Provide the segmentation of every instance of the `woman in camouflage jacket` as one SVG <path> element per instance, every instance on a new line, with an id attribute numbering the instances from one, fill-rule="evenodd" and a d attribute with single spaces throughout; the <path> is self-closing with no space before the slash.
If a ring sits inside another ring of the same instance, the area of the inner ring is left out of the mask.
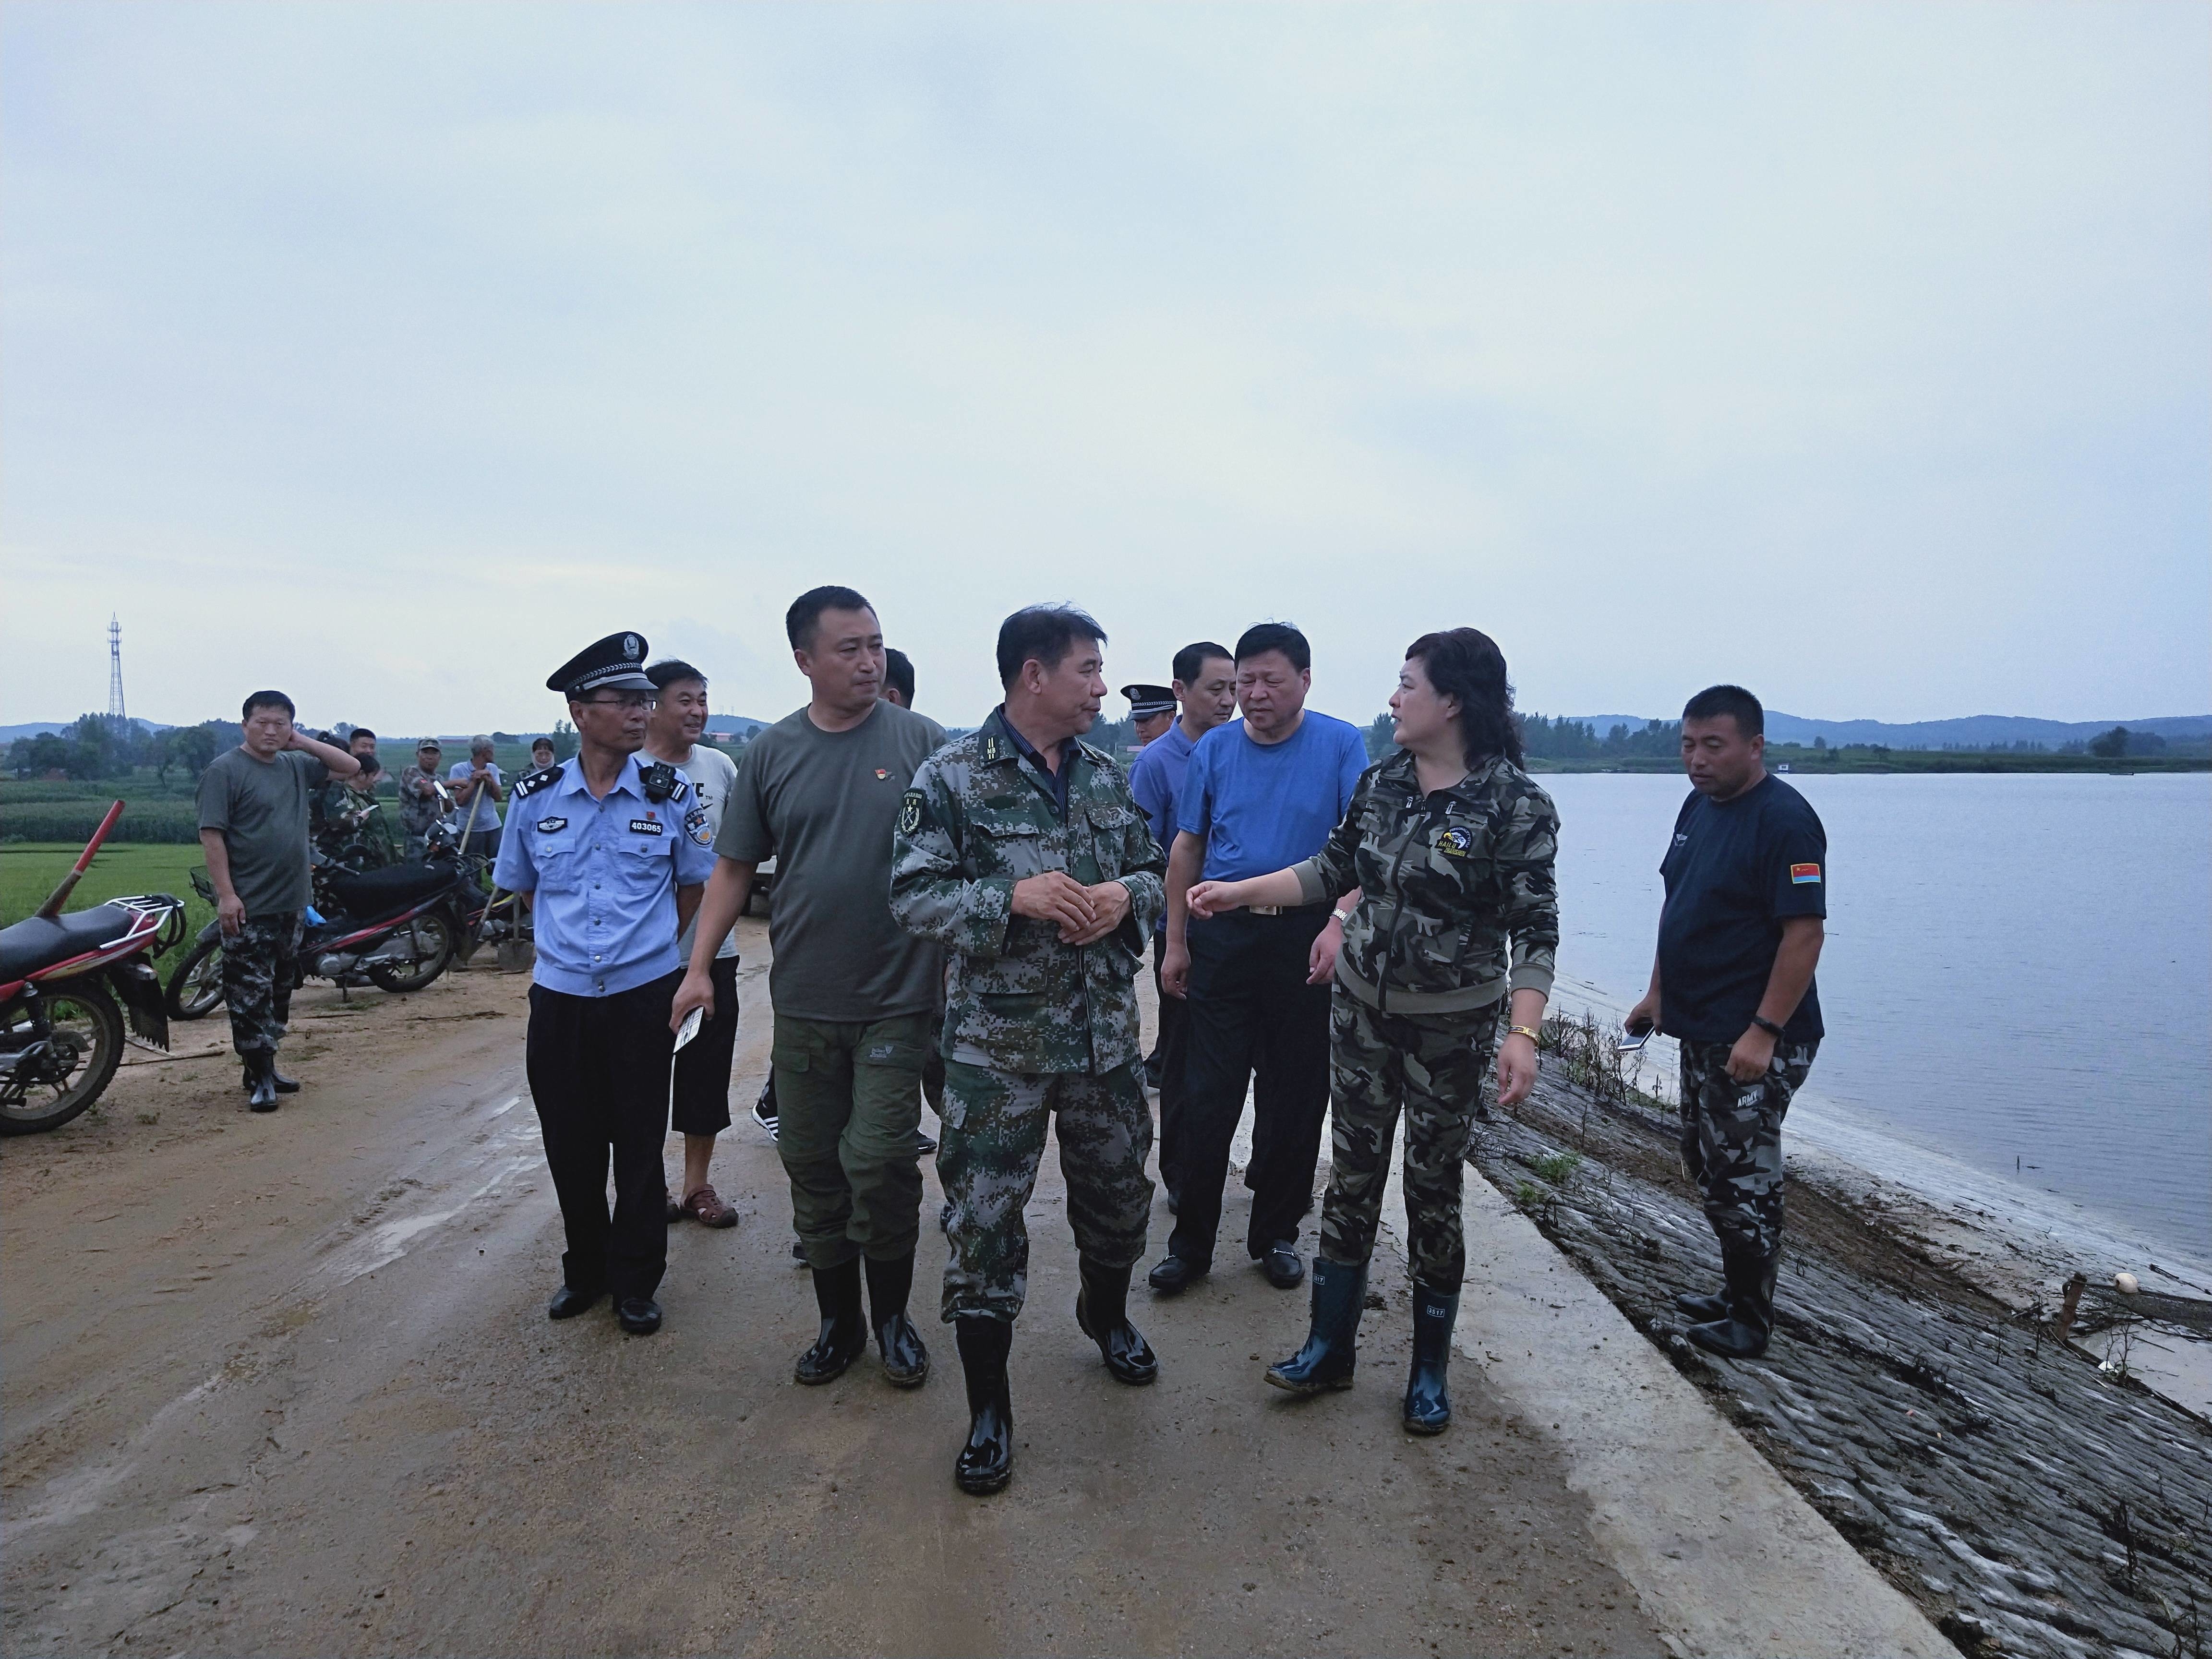
<path id="1" fill-rule="evenodd" d="M 1553 804 L 1524 772 L 1503 654 L 1485 634 L 1466 628 L 1425 635 L 1410 647 L 1390 706 L 1398 753 L 1364 773 L 1343 822 L 1316 857 L 1270 876 L 1194 884 L 1188 908 L 1200 918 L 1244 905 L 1303 904 L 1360 889 L 1337 963 L 1331 1011 L 1332 1165 L 1313 1277 L 1311 1330 L 1302 1350 L 1268 1369 L 1267 1381 L 1300 1395 L 1352 1386 L 1358 1324 L 1399 1115 L 1407 1122 L 1404 1176 L 1414 1291 L 1414 1347 L 1403 1422 L 1413 1433 L 1439 1433 L 1450 1421 L 1445 1374 L 1464 1267 L 1460 1204 L 1463 1163 L 1493 1053 L 1501 1104 L 1517 1103 L 1535 1080 L 1537 1031 L 1552 982 L 1558 930 L 1554 862 L 1558 821 Z M 1500 1011 L 1509 1012 L 1504 1042 L 1497 1037 Z"/>

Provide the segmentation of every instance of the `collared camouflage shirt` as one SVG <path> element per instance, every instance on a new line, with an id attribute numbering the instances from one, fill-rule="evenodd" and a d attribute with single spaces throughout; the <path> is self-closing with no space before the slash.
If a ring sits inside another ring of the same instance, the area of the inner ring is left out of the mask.
<path id="1" fill-rule="evenodd" d="M 1337 969 L 1339 981 L 1366 1003 L 1398 1013 L 1449 1012 L 1486 1006 L 1513 989 L 1551 990 L 1559 933 L 1554 863 L 1559 820 L 1553 803 L 1518 766 L 1501 757 L 1488 759 L 1449 790 L 1423 793 L 1412 754 L 1401 751 L 1364 773 L 1342 822 L 1318 854 L 1294 867 L 1308 902 L 1360 888 L 1364 896 L 1347 923 Z"/>
<path id="2" fill-rule="evenodd" d="M 1024 1073 L 1107 1073 L 1140 1056 L 1135 981 L 1144 947 L 1164 906 L 1164 858 L 1132 797 L 1124 769 L 1103 750 L 1079 743 L 1070 750 L 1066 814 L 1060 816 L 1049 781 L 1023 757 L 998 710 L 975 732 L 949 742 L 924 762 L 902 799 L 894 842 L 890 908 L 902 927 L 949 947 L 945 1054 L 955 1061 Z M 1115 932 L 1085 947 L 1063 944 L 1054 925 L 1012 914 L 1012 889 L 1022 878 L 1061 870 L 1087 886 L 1119 879 L 1130 891 L 1131 911 Z"/>

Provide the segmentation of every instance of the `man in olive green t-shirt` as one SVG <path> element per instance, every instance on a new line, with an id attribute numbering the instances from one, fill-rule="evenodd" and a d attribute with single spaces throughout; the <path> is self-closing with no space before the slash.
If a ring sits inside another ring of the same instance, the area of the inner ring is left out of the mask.
<path id="1" fill-rule="evenodd" d="M 279 1094 L 295 1092 L 300 1085 L 276 1069 L 276 1051 L 286 1028 L 303 915 L 310 902 L 310 793 L 328 779 L 352 777 L 360 764 L 347 750 L 308 737 L 294 726 L 295 705 L 282 692 L 264 690 L 247 697 L 242 708 L 243 741 L 239 747 L 215 758 L 202 774 L 197 796 L 198 824 L 224 942 L 222 978 L 235 1049 L 242 1058 L 249 1107 L 258 1112 L 276 1110 Z"/>
<path id="2" fill-rule="evenodd" d="M 795 659 L 812 686 L 810 704 L 757 734 L 747 747 L 714 848 L 719 856 L 696 923 L 697 941 L 718 940 L 741 915 L 759 863 L 777 860 L 770 925 L 774 1085 L 781 1111 L 777 1146 L 791 1184 L 795 1228 L 813 1279 L 821 1319 L 818 1338 L 797 1360 L 796 1380 L 811 1385 L 834 1381 L 860 1356 L 872 1326 L 887 1379 L 901 1388 L 916 1387 L 927 1376 L 928 1354 L 906 1310 L 918 1237 L 922 1180 L 916 1163 L 921 1077 L 943 972 L 941 950 L 899 927 L 888 909 L 892 841 L 902 796 L 917 768 L 945 738 L 938 724 L 880 698 L 886 659 L 877 616 L 860 593 L 834 586 L 803 594 L 786 616 Z M 672 1001 L 673 1022 L 711 1003 L 712 943 L 695 943 L 686 977 Z"/>

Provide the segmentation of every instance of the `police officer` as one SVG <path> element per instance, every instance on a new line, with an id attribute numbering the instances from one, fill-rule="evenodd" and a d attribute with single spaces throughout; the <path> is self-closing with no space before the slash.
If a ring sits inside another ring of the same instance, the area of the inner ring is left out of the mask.
<path id="1" fill-rule="evenodd" d="M 998 635 L 997 661 L 1006 696 L 978 731 L 946 744 L 921 764 L 901 803 L 890 884 L 891 912 L 906 929 L 949 947 L 948 1006 L 941 1038 L 947 1064 L 939 1176 L 951 1206 L 942 1316 L 955 1326 L 972 1421 L 954 1474 L 963 1491 L 1000 1491 L 1012 1475 L 1012 1416 L 1006 1369 L 1013 1322 L 1023 1307 L 1029 1247 L 1023 1216 L 1054 1114 L 1082 1283 L 1075 1317 L 1117 1381 L 1139 1386 L 1155 1380 L 1158 1360 L 1126 1316 L 1130 1270 L 1143 1251 L 1153 1184 L 1144 1170 L 1152 1133 L 1141 1079 L 1134 975 L 1164 899 L 1164 862 L 1118 763 L 1077 738 L 1093 726 L 1107 689 L 1100 677 L 1103 631 L 1085 613 L 1069 607 L 1033 607 L 1009 617 Z"/>
<path id="2" fill-rule="evenodd" d="M 677 938 L 695 910 L 713 863 L 710 827 L 684 772 L 664 763 L 638 763 L 657 690 L 642 671 L 647 641 L 627 632 L 603 638 L 555 672 L 546 685 L 564 694 L 580 746 L 576 757 L 520 779 L 493 877 L 500 888 L 529 896 L 534 911 L 536 956 L 526 1048 L 527 1074 L 564 1223 L 563 1283 L 547 1309 L 556 1321 L 580 1315 L 611 1291 L 622 1328 L 639 1336 L 658 1330 L 663 1316 L 654 1295 L 665 1268 L 666 1222 L 661 1152 L 666 1132 L 673 1035 L 668 1024 L 672 994 L 681 976 Z M 617 1195 L 611 1220 L 605 1197 L 611 1149 Z"/>
<path id="3" fill-rule="evenodd" d="M 1135 684 L 1121 688 L 1121 695 L 1131 703 L 1131 720 L 1141 749 L 1164 735 L 1174 724 L 1178 705 L 1172 688 L 1147 684 Z"/>

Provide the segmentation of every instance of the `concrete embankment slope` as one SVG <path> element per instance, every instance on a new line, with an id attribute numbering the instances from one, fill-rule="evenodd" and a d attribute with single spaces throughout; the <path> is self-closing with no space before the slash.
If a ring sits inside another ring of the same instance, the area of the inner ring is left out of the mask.
<path id="1" fill-rule="evenodd" d="M 1636 1589 L 1647 1615 L 1678 1653 L 1950 1656 L 1957 1650 L 1790 1486 L 1543 1237 L 1471 1166 L 1462 1211 L 1471 1270 L 1462 1304 L 1456 1351 L 1461 1363 L 1476 1365 L 1488 1385 L 1553 1437 L 1571 1487 L 1590 1501 L 1589 1526 L 1602 1555 Z M 1389 1209 L 1402 1210 L 1395 1170 Z"/>

